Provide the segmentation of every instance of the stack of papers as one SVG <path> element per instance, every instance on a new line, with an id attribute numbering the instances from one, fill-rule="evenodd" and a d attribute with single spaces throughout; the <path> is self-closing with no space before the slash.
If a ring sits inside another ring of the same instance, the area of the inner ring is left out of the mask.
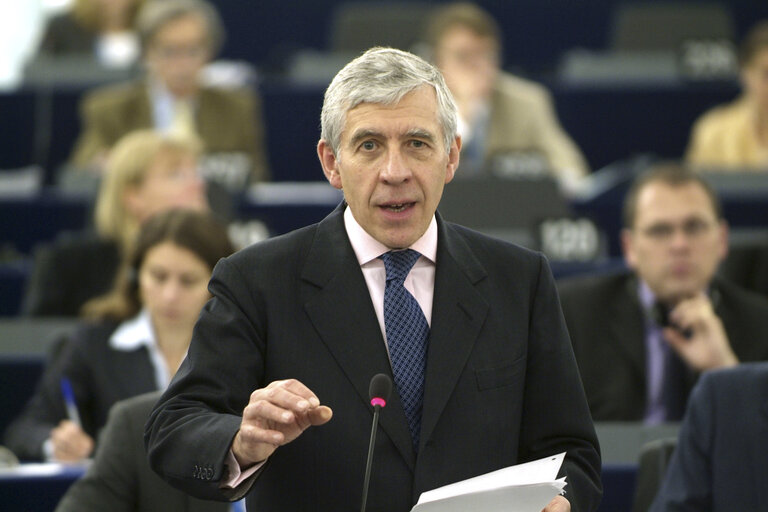
<path id="1" fill-rule="evenodd" d="M 556 496 L 562 493 L 566 484 L 565 477 L 560 479 L 556 478 L 565 456 L 564 452 L 557 455 L 506 468 L 458 482 L 423 493 L 412 512 L 463 512 L 467 510 L 476 510 L 482 512 L 540 512 Z"/>

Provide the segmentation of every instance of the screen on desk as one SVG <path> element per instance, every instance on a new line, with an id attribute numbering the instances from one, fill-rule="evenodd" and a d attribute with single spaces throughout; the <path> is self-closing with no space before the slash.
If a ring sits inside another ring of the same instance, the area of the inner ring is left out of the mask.
<path id="1" fill-rule="evenodd" d="M 566 217 L 571 213 L 566 199 L 562 196 L 554 179 L 549 176 L 529 179 L 506 179 L 491 177 L 456 180 L 446 186 L 438 209 L 445 220 L 454 222 L 504 240 L 534 248 L 536 244 L 536 229 L 541 221 L 551 218 Z"/>

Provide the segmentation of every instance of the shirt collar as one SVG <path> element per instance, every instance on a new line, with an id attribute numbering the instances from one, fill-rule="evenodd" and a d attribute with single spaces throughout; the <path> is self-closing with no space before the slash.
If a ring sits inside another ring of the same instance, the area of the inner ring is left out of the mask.
<path id="1" fill-rule="evenodd" d="M 156 346 L 156 342 L 149 314 L 145 308 L 138 315 L 121 323 L 111 336 L 109 342 L 111 347 L 116 350 L 125 351 L 132 351 L 144 346 L 150 348 Z"/>
<path id="2" fill-rule="evenodd" d="M 347 206 L 344 213 L 344 221 L 347 234 L 358 261 L 361 266 L 371 261 L 377 259 L 381 254 L 392 250 L 374 238 L 368 233 L 364 229 L 356 220 L 353 215 L 351 209 Z M 415 242 L 409 247 L 415 250 L 434 264 L 436 263 L 437 243 L 438 234 L 436 220 L 435 216 L 433 215 L 426 232 Z"/>

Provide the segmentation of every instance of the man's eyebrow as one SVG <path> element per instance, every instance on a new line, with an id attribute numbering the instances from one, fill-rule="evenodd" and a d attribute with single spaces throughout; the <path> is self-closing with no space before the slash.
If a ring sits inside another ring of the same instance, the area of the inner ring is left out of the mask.
<path id="1" fill-rule="evenodd" d="M 351 146 L 355 146 L 362 140 L 371 137 L 376 137 L 381 136 L 381 133 L 371 129 L 363 129 L 354 133 L 350 139 L 349 143 Z"/>
<path id="2" fill-rule="evenodd" d="M 415 138 L 424 139 L 432 142 L 435 140 L 435 136 L 430 132 L 426 130 L 416 128 L 418 129 L 409 130 L 406 134 L 406 138 Z"/>

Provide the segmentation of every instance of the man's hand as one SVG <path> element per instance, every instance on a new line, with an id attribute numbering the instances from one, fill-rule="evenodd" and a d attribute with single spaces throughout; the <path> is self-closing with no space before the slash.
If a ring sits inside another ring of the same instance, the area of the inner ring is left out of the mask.
<path id="1" fill-rule="evenodd" d="M 721 320 L 715 313 L 710 300 L 704 292 L 678 303 L 670 313 L 670 320 L 677 328 L 665 328 L 663 332 L 665 338 L 687 364 L 698 371 L 702 371 L 739 364 L 738 360 L 732 350 Z M 690 330 L 692 334 L 689 339 L 682 335 L 682 330 Z"/>
<path id="2" fill-rule="evenodd" d="M 571 509 L 569 501 L 564 497 L 558 494 L 541 512 L 570 512 Z"/>
<path id="3" fill-rule="evenodd" d="M 76 424 L 69 420 L 62 420 L 58 426 L 52 429 L 50 438 L 52 442 L 54 460 L 64 462 L 76 462 L 86 458 L 91 455 L 94 447 L 94 440 L 87 434 Z"/>
<path id="4" fill-rule="evenodd" d="M 244 469 L 267 458 L 280 446 L 291 442 L 310 426 L 322 425 L 331 419 L 332 411 L 329 407 L 321 405 L 317 396 L 297 379 L 271 382 L 266 388 L 258 389 L 251 394 L 249 402 L 244 410 L 240 428 L 233 441 L 232 450 L 241 468 Z"/>

